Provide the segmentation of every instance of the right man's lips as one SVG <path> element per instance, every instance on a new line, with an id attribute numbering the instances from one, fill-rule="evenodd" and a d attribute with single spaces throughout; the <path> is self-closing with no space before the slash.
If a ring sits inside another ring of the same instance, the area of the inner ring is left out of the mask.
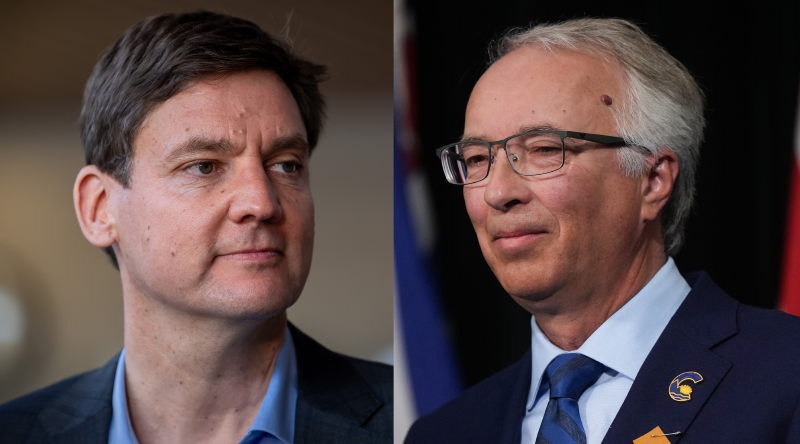
<path id="1" fill-rule="evenodd" d="M 492 235 L 495 240 L 502 239 L 522 237 L 532 235 L 542 234 L 545 233 L 545 230 L 533 228 L 518 228 L 520 229 L 506 230 L 499 230 Z"/>
<path id="2" fill-rule="evenodd" d="M 537 229 L 517 229 L 513 230 L 501 230 L 494 234 L 493 239 L 496 246 L 505 253 L 510 254 L 520 253 L 527 250 L 532 247 L 535 242 L 546 234 L 545 230 Z"/>

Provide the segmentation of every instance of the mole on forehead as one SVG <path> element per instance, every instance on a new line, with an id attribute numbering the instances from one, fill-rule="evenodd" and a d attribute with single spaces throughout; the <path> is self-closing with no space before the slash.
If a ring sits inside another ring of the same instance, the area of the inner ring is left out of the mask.
<path id="1" fill-rule="evenodd" d="M 600 98 L 603 103 L 608 106 L 612 105 L 613 102 L 611 97 L 607 95 L 602 95 L 601 98 Z"/>

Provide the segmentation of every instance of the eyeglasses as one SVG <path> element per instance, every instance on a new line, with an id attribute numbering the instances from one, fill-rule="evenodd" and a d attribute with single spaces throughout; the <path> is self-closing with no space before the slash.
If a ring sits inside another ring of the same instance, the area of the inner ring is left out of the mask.
<path id="1" fill-rule="evenodd" d="M 481 140 L 466 140 L 437 149 L 436 154 L 441 160 L 445 176 L 450 183 L 458 185 L 466 185 L 481 181 L 488 176 L 489 170 L 495 159 L 492 153 L 492 146 L 501 145 L 514 171 L 522 176 L 534 176 L 550 173 L 562 168 L 565 162 L 565 138 L 584 140 L 609 145 L 626 145 L 624 139 L 617 137 L 569 131 L 532 131 L 514 135 L 502 140 L 490 142 Z"/>

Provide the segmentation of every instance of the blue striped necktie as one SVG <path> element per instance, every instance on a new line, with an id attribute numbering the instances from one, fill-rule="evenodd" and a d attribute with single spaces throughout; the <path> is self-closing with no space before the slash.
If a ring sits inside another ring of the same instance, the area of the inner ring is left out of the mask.
<path id="1" fill-rule="evenodd" d="M 586 433 L 581 421 L 577 401 L 586 389 L 594 384 L 604 371 L 605 366 L 586 356 L 576 353 L 558 355 L 548 366 L 542 382 L 549 381 L 550 397 L 536 440 L 535 444 L 586 444 Z"/>

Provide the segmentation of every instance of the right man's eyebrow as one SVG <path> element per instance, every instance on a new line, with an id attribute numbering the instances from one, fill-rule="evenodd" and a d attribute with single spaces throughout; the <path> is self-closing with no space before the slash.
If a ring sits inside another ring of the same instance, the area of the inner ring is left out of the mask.
<path id="1" fill-rule="evenodd" d="M 562 131 L 558 126 L 548 123 L 543 123 L 535 125 L 527 126 L 520 126 L 514 134 L 519 134 L 524 133 L 536 131 Z M 467 133 L 460 137 L 459 141 L 472 140 L 490 141 L 490 138 L 484 135 L 476 134 L 471 134 Z M 512 133 L 505 137 L 513 135 Z"/>
<path id="2" fill-rule="evenodd" d="M 235 150 L 234 146 L 227 139 L 214 140 L 198 137 L 193 137 L 174 147 L 168 155 L 165 160 L 170 163 L 184 159 L 193 157 L 200 153 L 219 154 L 229 153 Z"/>
<path id="3" fill-rule="evenodd" d="M 518 133 L 522 133 L 538 131 L 562 131 L 561 128 L 553 124 L 547 123 L 541 123 L 541 124 L 530 126 L 523 126 L 518 129 Z"/>

